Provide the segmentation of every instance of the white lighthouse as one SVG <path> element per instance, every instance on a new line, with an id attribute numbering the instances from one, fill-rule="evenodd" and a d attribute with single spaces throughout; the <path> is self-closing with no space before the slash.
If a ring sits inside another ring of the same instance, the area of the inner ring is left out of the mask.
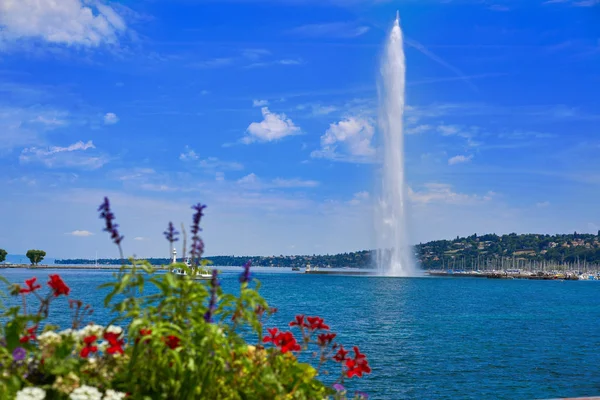
<path id="1" fill-rule="evenodd" d="M 172 264 L 175 264 L 177 261 L 177 256 L 176 258 L 177 253 L 175 248 L 173 248 L 172 255 Z"/>

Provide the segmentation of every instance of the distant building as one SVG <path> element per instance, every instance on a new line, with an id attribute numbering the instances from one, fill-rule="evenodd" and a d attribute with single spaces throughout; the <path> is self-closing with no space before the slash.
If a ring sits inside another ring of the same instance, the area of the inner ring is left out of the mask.
<path id="1" fill-rule="evenodd" d="M 521 256 L 525 255 L 530 256 L 536 255 L 536 251 L 532 249 L 522 249 L 524 250 L 519 250 L 514 252 L 513 255 L 517 256 Z"/>

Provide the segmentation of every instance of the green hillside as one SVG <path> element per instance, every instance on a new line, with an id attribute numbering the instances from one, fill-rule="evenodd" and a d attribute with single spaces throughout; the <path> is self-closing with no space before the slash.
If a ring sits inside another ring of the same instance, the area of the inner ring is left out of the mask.
<path id="1" fill-rule="evenodd" d="M 420 244 L 414 247 L 416 256 L 424 269 L 456 268 L 463 269 L 482 268 L 493 264 L 508 267 L 526 262 L 531 263 L 543 262 L 552 263 L 575 263 L 600 264 L 600 236 L 592 234 L 580 234 L 576 233 L 570 234 L 551 235 L 533 234 L 514 234 L 502 235 L 488 234 L 481 236 L 458 237 L 452 240 L 438 240 Z M 215 265 L 224 266 L 240 266 L 250 259 L 254 266 L 293 267 L 303 267 L 308 263 L 314 266 L 339 268 L 343 267 L 372 268 L 372 251 L 364 250 L 362 251 L 331 255 L 275 256 L 217 256 L 205 257 Z M 55 264 L 93 264 L 95 260 L 83 259 L 56 259 Z M 102 265 L 117 265 L 121 261 L 117 259 L 102 259 L 97 261 Z M 170 259 L 148 259 L 154 266 L 168 263 Z"/>

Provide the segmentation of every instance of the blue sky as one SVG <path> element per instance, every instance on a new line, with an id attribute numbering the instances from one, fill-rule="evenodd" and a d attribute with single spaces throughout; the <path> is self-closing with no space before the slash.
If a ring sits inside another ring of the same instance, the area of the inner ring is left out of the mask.
<path id="1" fill-rule="evenodd" d="M 459 1 L 295 0 L 268 1 L 132 0 L 117 2 L 24 0 L 0 3 L 0 169 L 3 175 L 1 247 L 16 255 L 30 248 L 42 248 L 54 257 L 116 257 L 95 211 L 105 195 L 110 197 L 124 236 L 125 253 L 144 257 L 165 256 L 168 246 L 161 234 L 169 221 L 190 223 L 192 203 L 208 203 L 204 225 L 207 254 L 261 255 L 335 253 L 373 247 L 372 210 L 378 154 L 376 81 L 382 47 L 398 9 L 405 35 L 407 64 L 406 171 L 410 197 L 410 222 L 413 242 L 492 232 L 596 232 L 600 227 L 600 128 L 600 2 L 596 0 Z"/>

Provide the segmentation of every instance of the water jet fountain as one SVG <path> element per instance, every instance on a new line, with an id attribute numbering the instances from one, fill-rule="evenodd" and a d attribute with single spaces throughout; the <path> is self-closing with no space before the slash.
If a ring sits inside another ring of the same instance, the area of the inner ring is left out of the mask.
<path id="1" fill-rule="evenodd" d="M 375 223 L 377 242 L 377 255 L 376 259 L 378 274 L 388 276 L 420 276 L 409 240 L 406 221 L 407 191 L 404 170 L 404 148 L 403 117 L 405 105 L 405 57 L 403 45 L 403 35 L 400 26 L 399 14 L 398 14 L 386 43 L 381 63 L 379 87 L 379 129 L 382 140 L 382 150 L 383 154 L 379 198 L 376 208 Z"/>

